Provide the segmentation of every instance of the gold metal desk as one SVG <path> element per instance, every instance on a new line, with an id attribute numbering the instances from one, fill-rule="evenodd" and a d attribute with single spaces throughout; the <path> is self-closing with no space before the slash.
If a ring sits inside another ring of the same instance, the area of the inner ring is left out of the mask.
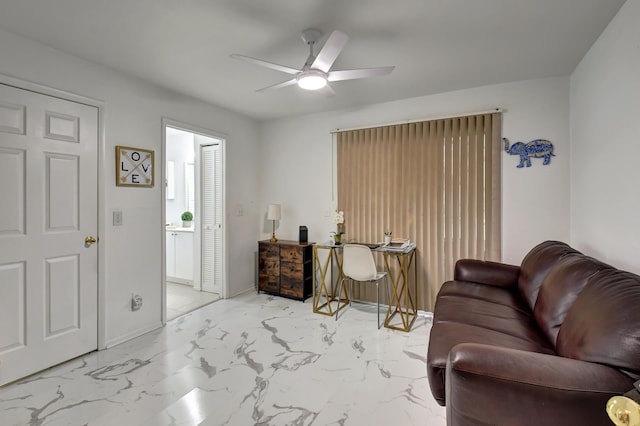
<path id="1" fill-rule="evenodd" d="M 387 328 L 408 332 L 411 328 L 417 317 L 417 306 L 416 302 L 417 294 L 417 262 L 415 258 L 415 245 L 403 251 L 386 249 L 383 247 L 375 250 L 383 252 L 385 267 L 391 287 L 391 299 L 389 303 L 384 325 Z M 411 269 L 413 269 L 413 285 L 410 285 L 410 277 Z M 400 318 L 400 322 L 392 322 L 396 315 Z M 391 266 L 394 264 L 393 257 L 397 262 L 397 268 Z"/>
<path id="2" fill-rule="evenodd" d="M 349 303 L 349 297 L 345 286 L 343 289 L 344 299 L 335 294 L 339 280 L 343 277 L 342 266 L 342 245 L 337 245 L 330 242 L 325 243 L 317 243 L 313 245 L 313 312 L 315 313 L 332 316 Z M 327 258 L 323 260 L 318 254 L 319 250 L 328 250 Z M 338 302 L 334 310 L 332 305 L 333 302 Z M 335 268 L 338 274 L 333 273 Z"/>

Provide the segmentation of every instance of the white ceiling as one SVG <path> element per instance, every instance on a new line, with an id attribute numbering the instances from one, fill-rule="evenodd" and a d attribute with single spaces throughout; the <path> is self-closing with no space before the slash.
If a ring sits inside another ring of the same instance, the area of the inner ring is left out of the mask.
<path id="1" fill-rule="evenodd" d="M 625 0 L 186 0 L 2 0 L 0 4 L 0 28 L 81 57 L 261 120 L 345 108 L 505 82 L 570 74 Z M 254 90 L 290 79 L 289 75 L 229 58 L 230 53 L 238 53 L 297 68 L 301 68 L 309 52 L 300 36 L 301 30 L 312 27 L 322 30 L 325 35 L 317 44 L 321 45 L 334 28 L 344 32 L 351 38 L 331 69 L 362 68 L 395 65 L 395 70 L 388 76 L 332 83 L 336 96 L 303 91 L 295 86 L 259 93 Z"/>

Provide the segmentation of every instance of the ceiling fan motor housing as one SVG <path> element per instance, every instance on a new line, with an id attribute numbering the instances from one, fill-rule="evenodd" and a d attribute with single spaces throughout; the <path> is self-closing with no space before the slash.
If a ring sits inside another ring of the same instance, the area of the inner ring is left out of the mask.
<path id="1" fill-rule="evenodd" d="M 312 28 L 311 28 L 304 30 L 302 33 L 302 40 L 307 44 L 315 44 L 320 38 L 323 34 L 320 30 Z"/>

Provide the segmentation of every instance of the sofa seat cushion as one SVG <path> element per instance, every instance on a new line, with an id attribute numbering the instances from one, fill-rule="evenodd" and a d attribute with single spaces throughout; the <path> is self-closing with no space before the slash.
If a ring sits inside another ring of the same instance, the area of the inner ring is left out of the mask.
<path id="1" fill-rule="evenodd" d="M 530 309 L 522 303 L 522 300 L 516 288 L 499 287 L 472 282 L 454 280 L 444 283 L 439 291 L 437 303 L 441 299 L 449 297 L 463 297 L 466 299 L 476 299 L 481 300 L 499 305 L 508 306 L 518 310 L 524 313 L 529 313 Z M 440 309 L 434 309 L 434 314 L 439 315 Z"/>
<path id="2" fill-rule="evenodd" d="M 547 340 L 538 328 L 533 315 L 509 306 L 479 299 L 471 299 L 460 296 L 449 296 L 438 299 L 437 319 L 434 316 L 434 323 L 453 323 L 486 329 L 504 335 L 512 336 L 535 344 L 542 347 L 552 349 Z"/>
<path id="3" fill-rule="evenodd" d="M 452 281 L 445 284 L 440 291 L 434 311 L 434 318 L 429 343 L 427 364 L 430 385 L 433 396 L 439 404 L 445 405 L 445 377 L 447 358 L 452 348 L 461 343 L 477 343 L 546 354 L 553 354 L 554 350 L 536 325 L 533 315 L 520 300 L 516 290 L 467 282 Z"/>

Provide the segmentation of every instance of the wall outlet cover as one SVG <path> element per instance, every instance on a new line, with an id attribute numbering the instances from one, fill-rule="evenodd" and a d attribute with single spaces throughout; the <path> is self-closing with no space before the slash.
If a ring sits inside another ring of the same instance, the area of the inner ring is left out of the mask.
<path id="1" fill-rule="evenodd" d="M 136 311 L 142 308 L 143 300 L 141 296 L 137 294 L 133 295 L 132 294 L 131 307 L 132 311 Z"/>

